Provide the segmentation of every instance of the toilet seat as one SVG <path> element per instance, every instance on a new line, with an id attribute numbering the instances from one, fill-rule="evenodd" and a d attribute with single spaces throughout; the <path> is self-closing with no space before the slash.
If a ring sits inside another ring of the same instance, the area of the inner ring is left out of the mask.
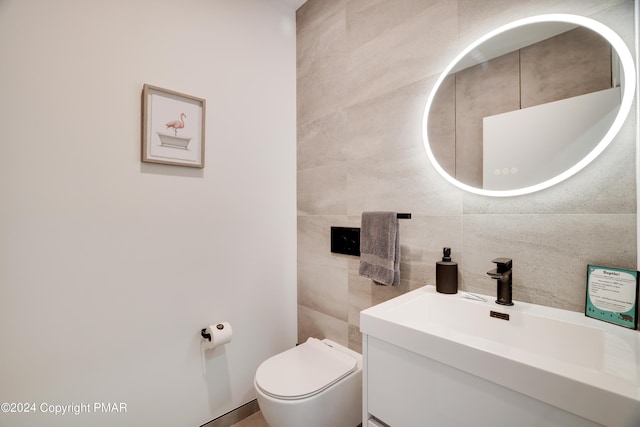
<path id="1" fill-rule="evenodd" d="M 255 382 L 259 389 L 266 394 L 275 398 L 289 400 L 302 399 L 316 394 L 324 390 L 348 375 L 357 369 L 357 359 L 351 355 L 333 348 L 328 340 L 322 341 L 315 338 L 309 338 L 305 343 L 272 357 L 261 364 L 256 373 Z"/>

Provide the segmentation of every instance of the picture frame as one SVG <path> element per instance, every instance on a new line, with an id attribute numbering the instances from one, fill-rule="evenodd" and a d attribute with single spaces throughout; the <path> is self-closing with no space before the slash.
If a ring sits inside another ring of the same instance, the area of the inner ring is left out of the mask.
<path id="1" fill-rule="evenodd" d="M 205 121 L 206 103 L 205 99 L 147 84 L 144 84 L 142 94 L 142 129 L 141 158 L 143 162 L 199 168 L 204 168 L 205 140 Z"/>
<path id="2" fill-rule="evenodd" d="M 635 330 L 638 325 L 638 307 L 637 303 L 639 279 L 639 272 L 634 270 L 587 265 L 587 274 L 586 296 L 585 307 L 585 315 L 589 317 Z"/>

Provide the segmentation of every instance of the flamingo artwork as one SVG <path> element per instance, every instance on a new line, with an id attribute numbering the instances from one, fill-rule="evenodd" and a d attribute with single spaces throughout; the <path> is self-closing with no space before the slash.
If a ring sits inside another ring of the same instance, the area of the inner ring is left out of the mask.
<path id="1" fill-rule="evenodd" d="M 184 119 L 187 116 L 183 113 L 180 114 L 180 119 L 178 120 L 171 121 L 167 123 L 165 125 L 167 129 L 172 128 L 174 129 L 174 133 L 176 137 L 178 129 L 181 129 L 185 127 Z"/>

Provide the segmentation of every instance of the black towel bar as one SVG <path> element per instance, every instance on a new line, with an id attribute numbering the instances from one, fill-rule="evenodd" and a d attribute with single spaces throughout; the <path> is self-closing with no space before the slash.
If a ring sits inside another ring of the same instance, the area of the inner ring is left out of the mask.
<path id="1" fill-rule="evenodd" d="M 411 213 L 398 213 L 397 216 L 398 219 L 411 219 Z"/>

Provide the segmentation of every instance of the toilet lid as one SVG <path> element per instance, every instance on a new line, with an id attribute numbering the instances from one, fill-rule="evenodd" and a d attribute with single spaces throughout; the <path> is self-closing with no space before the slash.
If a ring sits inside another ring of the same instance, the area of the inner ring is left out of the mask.
<path id="1" fill-rule="evenodd" d="M 258 387 L 265 393 L 274 397 L 284 399 L 298 399 L 310 396 L 322 391 L 357 369 L 357 360 L 353 356 L 335 349 L 329 345 L 315 338 L 309 338 L 305 343 L 270 358 L 261 364 L 256 373 L 255 381 Z"/>

